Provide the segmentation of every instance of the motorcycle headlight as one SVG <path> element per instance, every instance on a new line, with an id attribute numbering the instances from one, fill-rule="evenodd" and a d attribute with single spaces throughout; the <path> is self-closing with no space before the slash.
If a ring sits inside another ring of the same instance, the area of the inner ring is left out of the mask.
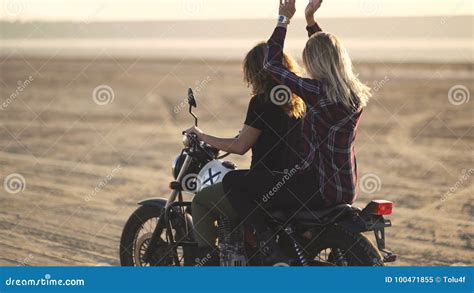
<path id="1" fill-rule="evenodd" d="M 183 145 L 187 147 L 188 145 L 189 147 L 190 141 L 187 135 L 183 135 L 182 141 Z"/>
<path id="2" fill-rule="evenodd" d="M 177 178 L 184 162 L 186 158 L 187 154 L 183 153 L 183 154 L 178 155 L 173 162 L 172 167 L 172 174 L 175 180 Z"/>

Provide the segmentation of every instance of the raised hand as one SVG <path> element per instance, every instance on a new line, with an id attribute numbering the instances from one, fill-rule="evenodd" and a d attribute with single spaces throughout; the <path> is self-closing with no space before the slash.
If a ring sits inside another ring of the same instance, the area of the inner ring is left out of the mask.
<path id="1" fill-rule="evenodd" d="M 295 2 L 295 0 L 279 0 L 279 15 L 282 15 L 290 19 L 293 17 L 296 11 Z"/>
<path id="2" fill-rule="evenodd" d="M 323 1 L 324 0 L 310 0 L 305 10 L 305 16 L 308 25 L 312 25 L 315 23 L 314 16 L 315 12 L 319 9 Z"/>

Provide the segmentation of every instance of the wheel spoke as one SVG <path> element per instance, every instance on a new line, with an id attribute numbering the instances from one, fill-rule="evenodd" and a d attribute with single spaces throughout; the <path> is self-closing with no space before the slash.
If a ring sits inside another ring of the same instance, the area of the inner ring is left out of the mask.
<path id="1" fill-rule="evenodd" d="M 155 210 L 147 211 L 143 206 L 139 211 L 146 210 L 145 214 L 138 213 L 130 219 L 136 219 L 136 226 L 130 231 L 133 231 L 133 239 L 128 240 L 129 245 L 124 245 L 121 248 L 121 256 L 122 254 L 122 250 L 128 250 L 127 252 L 130 257 L 130 261 L 125 260 L 120 262 L 128 265 L 141 266 L 182 266 L 185 262 L 184 248 L 182 246 L 176 247 L 170 245 L 172 239 L 179 242 L 186 238 L 186 232 L 182 231 L 185 228 L 177 227 L 173 227 L 173 229 L 169 230 L 165 227 L 160 227 L 161 231 L 161 234 L 152 253 L 150 261 L 146 262 L 144 259 L 145 254 L 151 245 L 151 240 L 156 228 L 160 221 Z M 144 216 L 150 214 L 154 216 Z M 123 248 L 127 246 L 130 248 Z"/>

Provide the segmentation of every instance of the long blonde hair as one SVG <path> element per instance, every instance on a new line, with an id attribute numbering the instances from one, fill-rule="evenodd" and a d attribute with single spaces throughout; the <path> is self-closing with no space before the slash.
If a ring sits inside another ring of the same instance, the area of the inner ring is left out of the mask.
<path id="1" fill-rule="evenodd" d="M 263 66 L 265 55 L 265 49 L 267 43 L 263 42 L 258 44 L 248 52 L 244 60 L 243 65 L 244 80 L 251 89 L 254 95 L 262 93 L 270 93 L 273 88 L 278 85 L 278 84 L 267 71 L 264 70 Z M 306 110 L 306 106 L 303 100 L 298 96 L 293 94 L 289 102 L 282 107 L 288 116 L 297 119 L 304 117 Z M 283 63 L 291 72 L 298 72 L 299 70 L 297 63 L 288 54 L 284 53 L 283 56 Z M 268 95 L 264 95 L 263 97 L 266 103 L 268 99 Z"/>
<path id="2" fill-rule="evenodd" d="M 361 82 L 358 77 L 354 74 L 352 64 L 350 57 L 339 38 L 331 33 L 323 32 L 313 34 L 307 42 L 303 52 L 303 60 L 306 70 L 311 78 L 319 80 L 324 83 L 324 93 L 330 101 L 337 103 L 341 103 L 349 107 L 362 108 L 366 106 L 371 96 L 370 88 Z"/>

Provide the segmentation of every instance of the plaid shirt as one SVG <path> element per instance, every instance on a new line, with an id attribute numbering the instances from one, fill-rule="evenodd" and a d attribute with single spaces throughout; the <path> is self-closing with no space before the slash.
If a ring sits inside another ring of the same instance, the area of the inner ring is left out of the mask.
<path id="1" fill-rule="evenodd" d="M 304 119 L 303 128 L 303 138 L 302 155 L 303 163 L 301 167 L 304 171 L 313 170 L 319 178 L 315 178 L 320 192 L 328 206 L 340 203 L 353 203 L 357 195 L 356 189 L 357 183 L 357 170 L 354 146 L 356 132 L 362 112 L 361 108 L 350 108 L 342 104 L 332 102 L 324 95 L 324 83 L 317 80 L 299 77 L 282 65 L 282 55 L 287 28 L 277 27 L 268 42 L 268 50 L 264 66 L 265 70 L 270 73 L 277 82 L 290 88 L 293 93 L 301 97 L 307 105 L 307 113 Z M 317 24 L 307 28 L 309 36 L 322 30 Z"/>

